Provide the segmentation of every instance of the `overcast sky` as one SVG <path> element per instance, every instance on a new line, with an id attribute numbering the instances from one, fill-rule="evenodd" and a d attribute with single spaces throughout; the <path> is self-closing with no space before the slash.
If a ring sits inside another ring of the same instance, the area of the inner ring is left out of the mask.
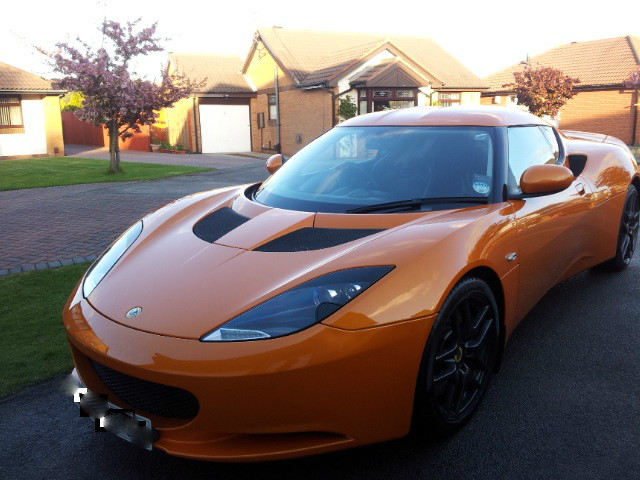
<path id="1" fill-rule="evenodd" d="M 167 51 L 230 53 L 246 56 L 255 27 L 278 25 L 286 28 L 406 34 L 431 37 L 475 73 L 482 77 L 524 59 L 527 53 L 534 55 L 557 45 L 570 42 L 629 35 L 640 36 L 640 0 L 608 0 L 597 4 L 574 0 L 486 1 L 416 2 L 372 1 L 340 2 L 253 0 L 219 1 L 181 0 L 146 2 L 130 0 L 24 0 L 16 2 L 4 2 L 2 9 L 3 22 L 0 31 L 0 61 L 46 76 L 50 73 L 33 45 L 51 49 L 56 42 L 70 40 L 77 36 L 99 46 L 101 36 L 97 28 L 104 17 L 124 22 L 141 16 L 145 25 L 158 20 L 158 34 L 169 39 L 164 42 Z M 155 77 L 167 55 L 160 54 L 140 64 L 139 71 L 147 77 Z"/>

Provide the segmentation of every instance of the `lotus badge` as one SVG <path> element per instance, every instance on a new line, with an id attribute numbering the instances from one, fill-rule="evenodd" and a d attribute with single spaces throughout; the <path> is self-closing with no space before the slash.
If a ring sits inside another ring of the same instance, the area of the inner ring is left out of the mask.
<path id="1" fill-rule="evenodd" d="M 140 307 L 135 307 L 131 309 L 125 314 L 126 318 L 131 319 L 135 318 L 140 315 L 141 311 L 142 313 L 142 308 Z"/>

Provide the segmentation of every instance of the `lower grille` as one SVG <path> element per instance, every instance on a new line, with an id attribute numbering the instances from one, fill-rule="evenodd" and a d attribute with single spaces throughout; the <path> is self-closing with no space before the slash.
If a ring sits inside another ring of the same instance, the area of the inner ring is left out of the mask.
<path id="1" fill-rule="evenodd" d="M 133 377 L 114 370 L 97 362 L 90 360 L 95 372 L 109 390 L 121 400 L 141 411 L 162 417 L 170 418 L 187 419 L 195 417 L 199 410 L 199 404 L 195 396 L 189 392 L 179 388 L 151 382 Z"/>

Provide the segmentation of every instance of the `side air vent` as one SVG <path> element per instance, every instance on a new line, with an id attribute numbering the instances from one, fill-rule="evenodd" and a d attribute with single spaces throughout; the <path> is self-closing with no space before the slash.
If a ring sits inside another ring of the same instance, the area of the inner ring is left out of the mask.
<path id="1" fill-rule="evenodd" d="M 568 155 L 567 159 L 569 164 L 569 167 L 575 177 L 579 176 L 583 171 L 586 165 L 587 159 L 587 155 L 575 154 L 573 155 Z"/>
<path id="2" fill-rule="evenodd" d="M 210 243 L 214 242 L 225 235 L 249 220 L 249 218 L 239 214 L 227 207 L 217 210 L 203 218 L 194 225 L 193 230 L 194 234 L 199 238 Z"/>
<path id="3" fill-rule="evenodd" d="M 306 227 L 294 231 L 277 238 L 254 249 L 255 251 L 270 252 L 292 252 L 317 250 L 332 247 L 374 234 L 383 231 L 378 229 L 346 229 L 318 228 Z"/>

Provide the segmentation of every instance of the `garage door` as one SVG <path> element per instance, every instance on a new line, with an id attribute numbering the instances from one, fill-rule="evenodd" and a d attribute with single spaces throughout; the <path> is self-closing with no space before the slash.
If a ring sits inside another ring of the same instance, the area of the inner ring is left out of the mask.
<path id="1" fill-rule="evenodd" d="M 250 135 L 250 118 L 248 105 L 199 105 L 202 143 L 202 153 L 233 152 L 246 152 L 251 150 Z"/>

